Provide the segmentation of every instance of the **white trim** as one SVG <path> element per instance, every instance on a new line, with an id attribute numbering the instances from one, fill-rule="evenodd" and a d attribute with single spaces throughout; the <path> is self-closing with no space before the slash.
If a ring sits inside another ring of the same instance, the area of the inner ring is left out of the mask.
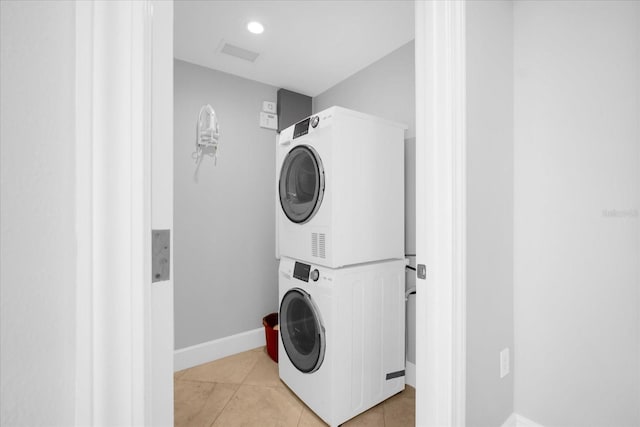
<path id="1" fill-rule="evenodd" d="M 174 351 L 174 371 L 178 371 L 192 367 L 255 348 L 265 346 L 265 331 L 263 327 L 195 345 Z"/>
<path id="2" fill-rule="evenodd" d="M 173 245 L 173 116 L 173 2 L 164 0 L 151 0 L 153 18 L 148 35 L 151 47 L 149 90 L 152 94 L 150 124 L 152 145 L 150 154 L 151 160 L 150 180 L 151 184 L 150 206 L 151 214 L 151 228 L 158 230 L 170 230 L 170 254 L 174 254 Z M 156 427 L 174 427 L 173 357 L 174 349 L 174 310 L 173 255 L 169 261 L 170 279 L 151 284 L 151 302 L 148 310 L 150 317 L 150 332 L 146 338 L 150 340 L 151 362 L 147 369 L 152 388 L 147 395 L 151 400 L 149 404 L 150 417 L 145 424 Z M 147 271 L 151 271 L 150 265 Z"/>
<path id="3" fill-rule="evenodd" d="M 543 427 L 542 425 L 535 422 L 525 417 L 514 412 L 509 417 L 502 425 L 501 427 Z"/>
<path id="4" fill-rule="evenodd" d="M 405 373 L 405 383 L 415 388 L 416 388 L 416 366 L 415 364 L 408 361 L 406 362 Z"/>
<path id="5" fill-rule="evenodd" d="M 86 1 L 76 1 L 75 37 L 76 41 L 76 106 L 75 121 L 76 133 L 75 154 L 76 170 L 75 174 L 76 194 L 76 328 L 76 349 L 75 422 L 78 426 L 92 424 L 93 414 L 93 348 L 91 344 L 93 327 L 92 318 L 93 307 L 92 282 L 92 188 L 92 144 L 83 142 L 91 141 L 92 129 L 92 69 L 93 63 L 92 59 L 93 3 Z"/>
<path id="6" fill-rule="evenodd" d="M 149 53 L 148 29 L 151 21 L 149 1 L 110 2 L 78 0 L 76 6 L 76 228 L 77 241 L 76 340 L 76 425 L 144 425 L 149 423 L 149 394 L 152 389 L 147 372 L 150 362 L 148 308 L 150 304 L 150 273 L 146 267 L 149 263 L 150 209 L 149 205 L 150 137 L 147 116 L 150 112 L 150 94 L 147 84 L 151 76 L 146 57 Z"/>
<path id="7" fill-rule="evenodd" d="M 466 304 L 466 169 L 465 2 L 453 0 L 416 2 L 416 200 L 416 237 L 417 263 L 427 265 L 426 280 L 417 279 L 416 324 L 416 360 L 420 361 L 416 367 L 416 425 L 421 426 L 465 426 Z"/>

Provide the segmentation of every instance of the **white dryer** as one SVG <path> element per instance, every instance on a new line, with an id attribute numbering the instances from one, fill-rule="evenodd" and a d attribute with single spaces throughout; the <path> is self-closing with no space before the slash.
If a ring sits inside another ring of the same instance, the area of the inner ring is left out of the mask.
<path id="1" fill-rule="evenodd" d="M 404 260 L 393 260 L 335 269 L 300 262 L 282 257 L 279 269 L 280 322 L 279 349 L 279 373 L 282 380 L 311 410 L 331 426 L 336 426 L 363 412 L 404 389 L 405 385 L 404 341 L 405 337 L 404 272 Z"/>
<path id="2" fill-rule="evenodd" d="M 400 259 L 404 257 L 404 131 L 407 126 L 339 107 L 332 107 L 303 120 L 281 132 L 278 141 L 277 166 L 277 235 L 280 255 L 332 268 L 387 259 Z"/>

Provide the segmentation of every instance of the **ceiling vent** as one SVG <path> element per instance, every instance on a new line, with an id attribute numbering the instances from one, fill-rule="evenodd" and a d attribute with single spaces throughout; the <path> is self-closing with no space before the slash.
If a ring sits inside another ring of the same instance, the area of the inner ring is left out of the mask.
<path id="1" fill-rule="evenodd" d="M 254 62 L 259 55 L 259 53 L 248 50 L 234 45 L 227 42 L 223 40 L 221 44 L 220 52 L 231 56 L 251 62 Z"/>

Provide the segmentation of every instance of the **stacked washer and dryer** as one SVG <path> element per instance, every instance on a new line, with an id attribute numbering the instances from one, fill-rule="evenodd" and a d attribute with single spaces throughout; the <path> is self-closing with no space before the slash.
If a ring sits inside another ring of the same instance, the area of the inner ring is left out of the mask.
<path id="1" fill-rule="evenodd" d="M 277 165 L 277 251 L 281 260 L 279 268 L 280 333 L 279 340 L 279 372 L 281 380 L 312 410 L 331 426 L 337 426 L 404 389 L 405 350 L 404 195 L 404 125 L 338 107 L 332 107 L 305 119 L 282 131 L 278 140 Z"/>

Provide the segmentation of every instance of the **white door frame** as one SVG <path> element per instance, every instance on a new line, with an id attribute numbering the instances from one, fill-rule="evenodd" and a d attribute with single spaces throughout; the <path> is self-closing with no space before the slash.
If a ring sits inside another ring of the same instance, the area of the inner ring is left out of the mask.
<path id="1" fill-rule="evenodd" d="M 76 111 L 76 212 L 78 247 L 76 317 L 77 328 L 76 425 L 172 425 L 173 289 L 172 278 L 165 286 L 151 287 L 150 260 L 150 228 L 172 228 L 172 188 L 151 190 L 157 180 L 170 187 L 172 178 L 172 154 L 166 143 L 172 139 L 172 71 L 173 2 L 136 1 L 110 2 L 76 0 Z M 463 426 L 465 422 L 465 303 L 466 299 L 465 134 L 465 3 L 454 0 L 416 1 L 416 151 L 417 263 L 427 265 L 426 280 L 417 280 L 416 422 L 418 426 Z M 160 151 L 155 149 L 158 137 L 163 140 Z M 153 17 L 153 7 L 163 10 Z"/>
<path id="2" fill-rule="evenodd" d="M 76 319 L 76 425 L 173 425 L 173 295 L 172 279 L 151 285 L 151 228 L 172 229 L 172 169 L 159 179 L 156 165 L 172 165 L 172 44 L 162 43 L 162 30 L 172 30 L 173 6 L 147 0 L 120 2 L 76 0 L 76 177 L 77 266 Z M 170 105 L 159 109 L 159 100 L 167 101 L 167 93 Z"/>
<path id="3" fill-rule="evenodd" d="M 465 2 L 455 0 L 417 1 L 415 14 L 416 84 L 416 243 L 417 264 L 426 265 L 426 280 L 417 279 L 416 322 L 416 425 L 421 426 L 465 426 L 466 306 L 466 193 Z"/>

